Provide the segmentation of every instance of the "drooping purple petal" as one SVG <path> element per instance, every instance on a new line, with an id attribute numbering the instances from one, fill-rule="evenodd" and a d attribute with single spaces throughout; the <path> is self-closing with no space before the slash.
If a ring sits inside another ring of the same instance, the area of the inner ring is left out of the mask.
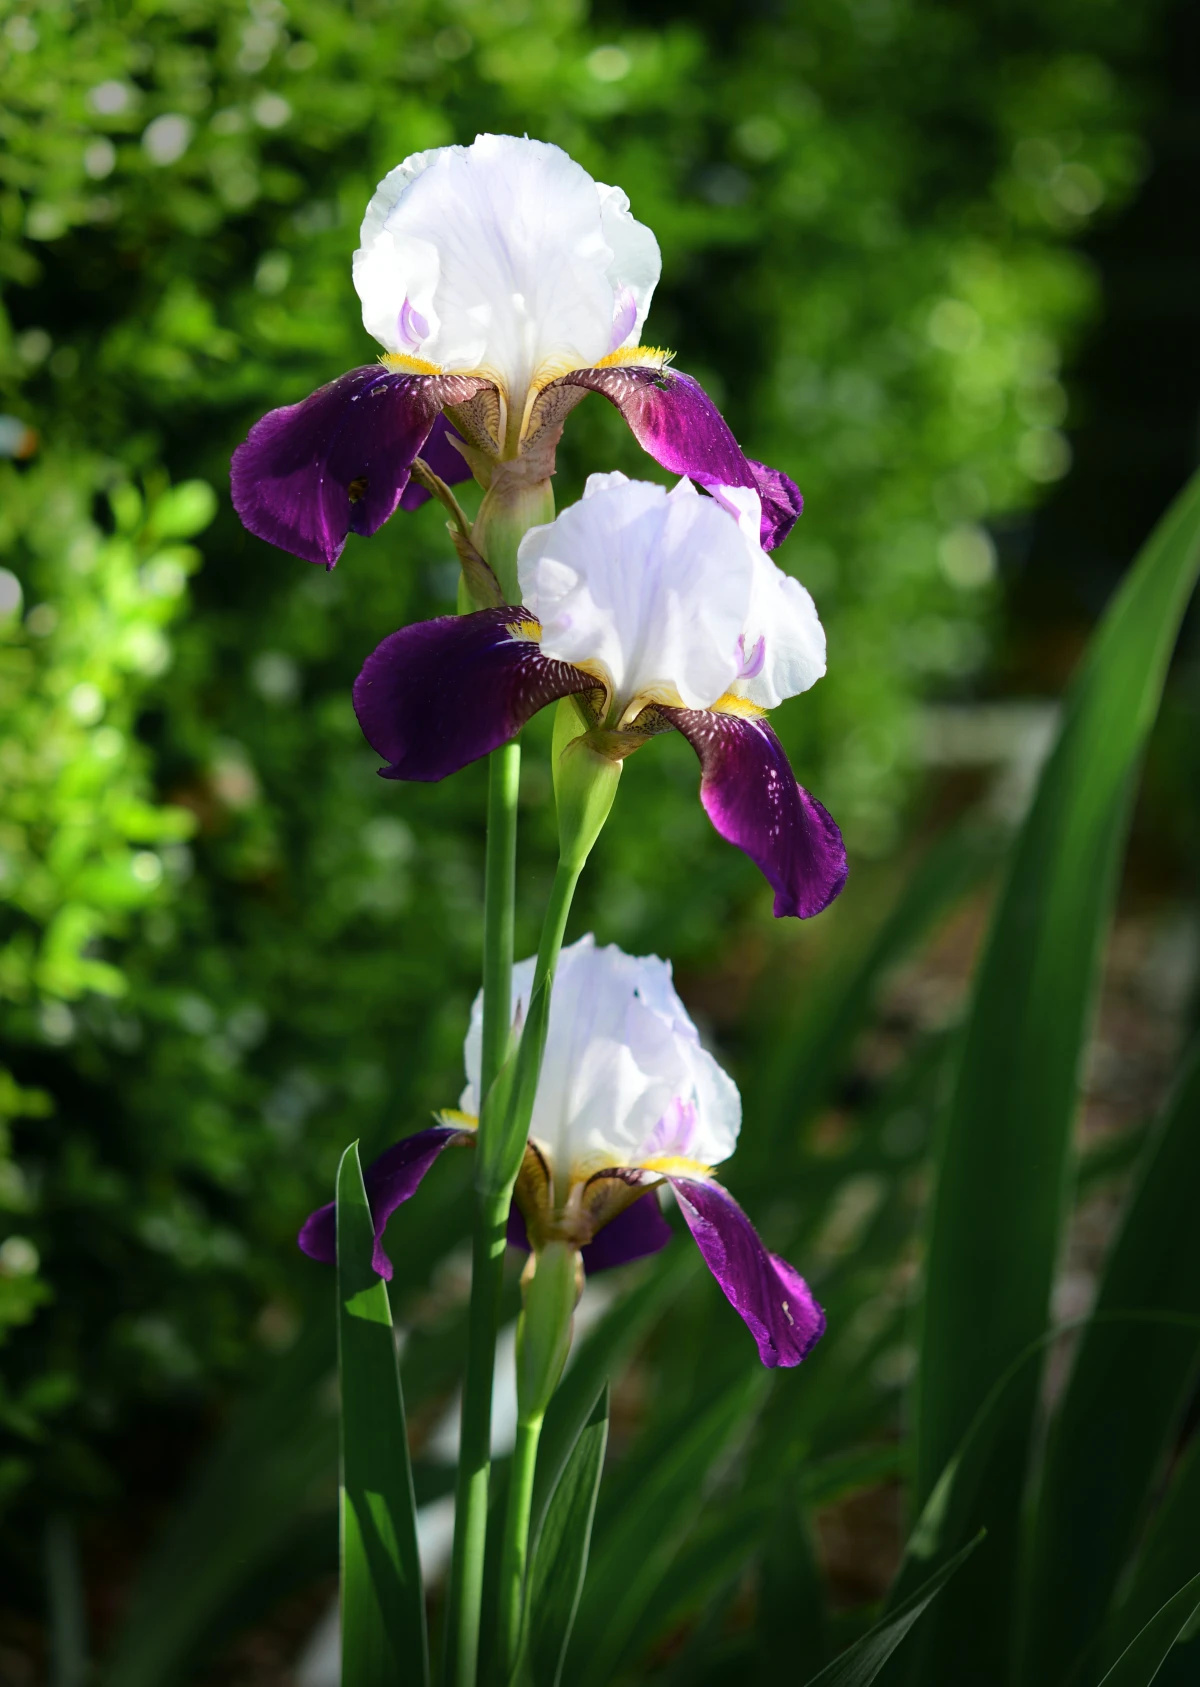
<path id="1" fill-rule="evenodd" d="M 799 491 L 786 475 L 746 458 L 720 412 L 696 380 L 678 370 L 620 365 L 574 370 L 555 384 L 579 386 L 601 393 L 620 410 L 640 445 L 663 467 L 705 485 L 747 486 L 759 493 L 762 503 L 760 542 L 767 551 L 775 547 L 786 537 L 803 505 Z"/>
<path id="2" fill-rule="evenodd" d="M 793 1367 L 806 1358 L 825 1329 L 825 1317 L 804 1280 L 786 1261 L 766 1251 L 750 1220 L 732 1196 L 720 1185 L 686 1177 L 669 1176 L 682 1213 L 713 1276 L 754 1337 L 764 1366 Z"/>
<path id="3" fill-rule="evenodd" d="M 391 1214 L 411 1197 L 443 1150 L 456 1141 L 471 1142 L 473 1134 L 452 1126 L 437 1125 L 400 1140 L 369 1165 L 364 1172 L 364 1183 L 374 1223 L 373 1269 L 387 1281 L 392 1277 L 393 1267 L 381 1244 L 384 1231 Z M 336 1264 L 336 1202 L 331 1202 L 311 1213 L 297 1236 L 300 1249 L 311 1257 L 326 1264 Z"/>
<path id="4" fill-rule="evenodd" d="M 774 916 L 810 917 L 822 911 L 842 890 L 847 876 L 846 853 L 840 830 L 821 804 L 797 783 L 780 742 L 766 719 L 741 717 L 707 710 L 686 710 L 660 706 L 660 711 L 690 741 L 701 763 L 701 800 L 716 830 L 753 859 L 775 891 Z"/>
<path id="5" fill-rule="evenodd" d="M 571 665 L 545 657 L 537 641 L 537 622 L 522 608 L 501 607 L 413 624 L 387 637 L 367 660 L 353 687 L 354 707 L 367 742 L 391 764 L 381 771 L 383 777 L 421 781 L 438 781 L 508 741 L 539 709 L 559 697 L 595 688 L 597 681 Z"/>
<path id="6" fill-rule="evenodd" d="M 659 1206 L 656 1194 L 651 1190 L 624 1209 L 612 1220 L 601 1228 L 593 1241 L 580 1251 L 585 1271 L 588 1275 L 629 1263 L 657 1252 L 671 1240 L 673 1233 Z M 507 1227 L 507 1244 L 525 1252 L 531 1251 L 524 1215 L 514 1200 L 510 1209 Z"/>
<path id="7" fill-rule="evenodd" d="M 786 474 L 752 459 L 746 459 L 761 501 L 760 542 L 764 550 L 770 551 L 775 548 L 787 537 L 803 509 L 803 498 L 799 488 Z"/>
<path id="8" fill-rule="evenodd" d="M 625 1264 L 650 1255 L 662 1249 L 672 1238 L 673 1233 L 659 1206 L 657 1193 L 652 1189 L 633 1202 L 599 1230 L 591 1243 L 581 1251 L 584 1265 L 589 1275 Z"/>
<path id="9" fill-rule="evenodd" d="M 274 410 L 259 420 L 233 455 L 230 480 L 234 506 L 244 525 L 259 537 L 308 560 L 334 567 L 349 531 L 371 535 L 392 514 L 406 486 L 413 458 L 419 453 L 443 404 L 463 403 L 488 383 L 477 377 L 405 374 L 375 364 L 354 369 L 297 404 Z"/>
<path id="10" fill-rule="evenodd" d="M 448 485 L 458 484 L 471 477 L 472 472 L 464 457 L 451 442 L 460 437 L 443 414 L 439 413 L 427 438 L 416 454 Z M 407 511 L 416 510 L 432 496 L 425 488 L 410 479 L 399 501 L 399 507 Z"/>

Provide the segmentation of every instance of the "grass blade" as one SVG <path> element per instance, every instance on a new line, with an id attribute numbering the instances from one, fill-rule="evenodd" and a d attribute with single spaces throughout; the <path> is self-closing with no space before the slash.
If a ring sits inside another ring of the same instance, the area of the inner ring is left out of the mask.
<path id="1" fill-rule="evenodd" d="M 1127 1323 L 1111 1315 L 1138 1311 L 1200 1315 L 1200 1228 L 1195 1221 L 1195 1190 L 1200 1179 L 1200 1052 L 1194 1052 L 1150 1144 L 1119 1235 L 1110 1250 L 1091 1322 L 1086 1327 L 1050 1440 L 1044 1470 L 1029 1577 L 1030 1610 L 1023 1681 L 1057 1683 L 1096 1636 L 1186 1405 L 1200 1347 L 1200 1332 L 1185 1325 Z"/>
<path id="2" fill-rule="evenodd" d="M 1200 481 L 1196 476 L 1160 523 L 1106 613 L 1068 697 L 1063 725 L 1016 843 L 972 995 L 956 1082 L 943 1128 L 930 1233 L 917 1401 L 918 1504 L 923 1503 L 998 1375 L 1044 1331 L 1065 1206 L 1078 1069 L 1128 818 L 1136 766 L 1156 711 L 1169 658 L 1200 562 Z M 1021 1508 L 1037 1389 L 1033 1371 L 1012 1395 L 1009 1420 L 998 1437 L 972 1526 L 985 1522 L 993 1538 L 986 1568 L 973 1564 L 925 1630 L 928 1687 L 972 1681 L 974 1687 L 997 1687 L 1011 1676 Z"/>
<path id="3" fill-rule="evenodd" d="M 805 1687 L 866 1687 L 875 1679 L 903 1640 L 949 1579 L 958 1571 L 982 1540 L 984 1531 L 978 1535 L 945 1564 L 907 1600 L 838 1658 L 807 1683 Z"/>
<path id="4" fill-rule="evenodd" d="M 423 1588 L 418 1554 L 413 1490 L 400 1378 L 386 1285 L 372 1270 L 373 1228 L 357 1148 L 353 1143 L 343 1154 L 337 1181 L 338 1328 L 341 1393 L 341 1555 L 342 1687 L 396 1687 L 396 1682 L 428 1682 L 428 1660 Z"/>
<path id="5" fill-rule="evenodd" d="M 551 1498 L 533 1553 L 527 1608 L 526 1656 L 520 1678 L 531 1682 L 533 1687 L 559 1687 L 567 1648 L 581 1596 L 591 1540 L 591 1532 L 608 1435 L 609 1395 L 605 1387 L 572 1451 Z"/>
<path id="6" fill-rule="evenodd" d="M 1181 1588 L 1142 1629 L 1103 1678 L 1100 1687 L 1148 1687 L 1157 1675 L 1172 1648 L 1200 1609 L 1200 1573 Z"/>

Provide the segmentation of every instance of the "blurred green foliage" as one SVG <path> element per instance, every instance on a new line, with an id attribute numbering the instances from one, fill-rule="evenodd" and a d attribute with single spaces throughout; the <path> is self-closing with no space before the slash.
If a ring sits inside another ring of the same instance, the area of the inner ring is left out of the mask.
<path id="1" fill-rule="evenodd" d="M 0 399 L 41 434 L 41 455 L 3 468 L 0 559 L 22 588 L 0 632 L 0 840 L 5 906 L 0 919 L 0 1301 L 4 1491 L 15 1504 L 104 1502 L 128 1472 L 125 1437 L 146 1402 L 202 1406 L 285 1338 L 307 1278 L 290 1242 L 298 1216 L 329 1190 L 338 1150 L 356 1135 L 370 1151 L 458 1092 L 459 1044 L 479 967 L 483 801 L 479 769 L 430 790 L 380 784 L 349 707 L 349 680 L 384 632 L 452 603 L 455 575 L 436 513 L 399 517 L 326 576 L 247 537 L 227 505 L 227 455 L 256 416 L 371 356 L 348 275 L 358 222 L 375 180 L 405 153 L 495 128 L 560 142 L 599 179 L 620 182 L 664 249 L 664 277 L 647 332 L 709 386 L 747 449 L 796 476 L 809 507 L 780 559 L 813 589 L 830 635 L 830 676 L 777 720 L 804 776 L 867 855 L 895 838 L 913 755 L 913 705 L 926 691 L 966 685 L 984 656 L 997 562 L 989 527 L 1066 471 L 1062 353 L 1095 302 L 1072 237 L 1134 188 L 1143 165 L 1129 72 L 1155 8 L 1069 0 L 999 7 L 891 0 L 745 11 L 737 35 L 697 14 L 551 0 L 141 0 L 33 0 L 6 8 L 0 32 Z M 710 835 L 686 746 L 658 743 L 631 761 L 576 926 L 701 968 L 743 944 L 761 960 L 770 904 L 751 867 Z M 519 948 L 529 951 L 550 864 L 544 722 L 528 734 Z M 561 503 L 593 467 L 655 472 L 598 401 L 573 416 L 561 462 Z M 464 1233 L 449 1171 L 441 1236 L 447 1253 Z M 437 1262 L 408 1261 L 414 1288 Z"/>

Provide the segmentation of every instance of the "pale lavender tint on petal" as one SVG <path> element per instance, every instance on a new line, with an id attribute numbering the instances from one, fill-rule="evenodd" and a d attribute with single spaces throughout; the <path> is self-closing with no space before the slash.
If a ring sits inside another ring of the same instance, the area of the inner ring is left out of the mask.
<path id="1" fill-rule="evenodd" d="M 655 1192 L 648 1191 L 600 1230 L 593 1241 L 581 1250 L 585 1272 L 589 1275 L 635 1261 L 661 1250 L 672 1238 L 673 1232 L 662 1214 Z M 524 1216 L 514 1201 L 510 1208 L 506 1238 L 509 1245 L 527 1253 L 530 1249 Z"/>
<path id="2" fill-rule="evenodd" d="M 393 1274 L 392 1265 L 382 1246 L 382 1238 L 389 1218 L 398 1207 L 409 1200 L 444 1149 L 455 1141 L 470 1142 L 473 1134 L 454 1127 L 438 1125 L 401 1140 L 370 1164 L 364 1172 L 364 1183 L 372 1215 L 375 1239 L 372 1262 L 373 1269 L 384 1279 L 390 1280 Z M 300 1249 L 315 1260 L 330 1264 L 336 1264 L 336 1203 L 331 1202 L 312 1213 L 301 1228 L 298 1239 Z"/>
<path id="3" fill-rule="evenodd" d="M 842 891 L 847 875 L 846 853 L 840 830 L 821 804 L 797 783 L 780 742 L 767 721 L 702 710 L 686 710 L 662 707 L 661 711 L 689 740 L 701 763 L 701 800 L 717 831 L 754 860 L 775 891 L 774 915 L 807 918 L 820 912 Z"/>
<path id="4" fill-rule="evenodd" d="M 825 1317 L 805 1281 L 786 1261 L 767 1252 L 745 1212 L 721 1185 L 672 1175 L 670 1180 L 683 1216 L 713 1276 L 754 1337 L 762 1363 L 769 1367 L 793 1367 L 806 1358 L 825 1329 Z"/>
<path id="5" fill-rule="evenodd" d="M 353 687 L 354 708 L 367 741 L 390 765 L 380 771 L 383 777 L 421 781 L 438 781 L 508 741 L 536 711 L 560 697 L 594 688 L 596 680 L 570 665 L 545 657 L 534 637 L 519 635 L 522 627 L 536 629 L 536 623 L 524 609 L 500 607 L 461 616 L 448 616 L 404 627 L 384 640 L 367 660 Z"/>
<path id="6" fill-rule="evenodd" d="M 579 369 L 561 378 L 560 384 L 579 386 L 601 393 L 620 410 L 641 446 L 661 465 L 676 474 L 685 475 L 703 485 L 746 486 L 758 491 L 762 504 L 760 542 L 768 551 L 783 541 L 799 513 L 802 501 L 793 483 L 783 474 L 747 459 L 719 411 L 697 381 L 678 370 L 623 365 L 610 368 Z"/>
<path id="7" fill-rule="evenodd" d="M 803 509 L 803 497 L 795 483 L 783 472 L 751 459 L 746 459 L 761 503 L 760 543 L 765 551 L 773 550 L 787 537 Z"/>
<path id="8" fill-rule="evenodd" d="M 455 485 L 471 478 L 472 471 L 462 454 L 452 442 L 460 437 L 443 414 L 439 414 L 418 455 L 447 485 Z M 399 501 L 400 508 L 406 511 L 414 510 L 429 500 L 431 494 L 414 480 L 410 479 Z"/>
<path id="9" fill-rule="evenodd" d="M 739 659 L 738 679 L 755 678 L 761 673 L 765 663 L 765 636 L 761 634 L 748 656 L 745 646 L 745 635 L 741 634 L 737 643 Z"/>
<path id="10" fill-rule="evenodd" d="M 697 1110 L 694 1102 L 675 1097 L 639 1148 L 633 1158 L 638 1161 L 666 1155 L 689 1156 L 694 1139 L 697 1123 Z"/>
<path id="11" fill-rule="evenodd" d="M 615 302 L 613 327 L 608 349 L 610 353 L 621 347 L 634 328 L 637 318 L 637 300 L 631 288 L 625 287 L 617 296 Z"/>
<path id="12" fill-rule="evenodd" d="M 234 506 L 245 527 L 257 536 L 308 560 L 332 567 L 341 553 L 348 531 L 371 535 L 393 513 L 406 486 L 413 458 L 420 452 L 443 404 L 463 403 L 489 383 L 477 377 L 401 374 L 375 364 L 350 371 L 298 404 L 274 410 L 260 420 L 232 456 L 231 487 Z"/>
<path id="13" fill-rule="evenodd" d="M 400 343 L 410 352 L 416 352 L 429 334 L 429 325 L 427 319 L 413 307 L 407 295 L 397 317 L 397 332 Z"/>

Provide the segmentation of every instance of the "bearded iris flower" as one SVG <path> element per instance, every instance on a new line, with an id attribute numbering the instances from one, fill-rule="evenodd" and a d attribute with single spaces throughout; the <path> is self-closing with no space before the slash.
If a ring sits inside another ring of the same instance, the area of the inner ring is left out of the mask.
<path id="1" fill-rule="evenodd" d="M 743 497 L 740 517 L 683 480 L 672 490 L 613 474 L 591 476 L 583 500 L 525 536 L 517 556 L 522 603 L 409 625 L 384 640 L 364 665 L 354 689 L 355 709 L 368 742 L 388 761 L 385 778 L 439 780 L 508 740 L 546 703 L 574 697 L 580 737 L 594 754 L 619 761 L 658 733 L 678 729 L 701 761 L 701 800 L 718 833 L 748 853 L 775 890 L 774 914 L 808 917 L 825 908 L 845 884 L 846 860 L 840 830 L 818 801 L 799 786 L 765 712 L 816 683 L 825 670 L 825 638 L 811 598 L 801 584 L 778 569 L 757 543 L 755 495 Z"/>
<path id="2" fill-rule="evenodd" d="M 527 139 L 482 134 L 471 147 L 451 146 L 413 155 L 384 177 L 368 207 L 352 269 L 366 328 L 385 349 L 380 362 L 351 370 L 299 403 L 272 411 L 257 423 L 232 458 L 232 498 L 242 522 L 255 535 L 314 562 L 335 565 L 349 531 L 373 534 L 399 505 L 412 509 L 429 494 L 409 478 L 418 455 L 448 484 L 475 474 L 483 484 L 548 482 L 564 419 L 589 390 L 601 393 L 621 411 L 639 443 L 661 466 L 710 486 L 744 489 L 760 501 L 762 543 L 768 550 L 785 538 L 801 509 L 800 492 L 786 476 L 746 457 L 716 408 L 693 378 L 667 367 L 669 354 L 638 344 L 662 264 L 654 234 L 634 219 L 622 190 L 597 183 L 559 148 Z"/>
<path id="3" fill-rule="evenodd" d="M 733 1154 L 742 1120 L 738 1088 L 704 1047 L 673 986 L 670 965 L 656 957 L 635 958 L 586 936 L 562 951 L 552 995 L 547 1041 L 525 1157 L 516 1185 L 509 1239 L 538 1253 L 554 1242 L 577 1251 L 588 1273 L 613 1267 L 659 1251 L 673 1236 L 658 1204 L 657 1188 L 668 1185 L 709 1269 L 755 1339 L 763 1365 L 789 1367 L 805 1358 L 824 1330 L 824 1317 L 802 1277 L 784 1260 L 767 1252 L 742 1208 L 714 1177 L 712 1169 Z M 465 1045 L 466 1086 L 457 1111 L 391 1147 L 364 1174 L 375 1230 L 374 1269 L 386 1279 L 393 1274 L 382 1240 L 390 1217 L 413 1193 L 446 1146 L 472 1143 L 479 1106 L 483 999 L 476 999 Z M 312 1257 L 332 1264 L 337 1256 L 333 1204 L 312 1214 L 300 1232 L 299 1246 Z M 514 994 L 528 1002 L 535 970 L 532 958 L 514 968 Z"/>

